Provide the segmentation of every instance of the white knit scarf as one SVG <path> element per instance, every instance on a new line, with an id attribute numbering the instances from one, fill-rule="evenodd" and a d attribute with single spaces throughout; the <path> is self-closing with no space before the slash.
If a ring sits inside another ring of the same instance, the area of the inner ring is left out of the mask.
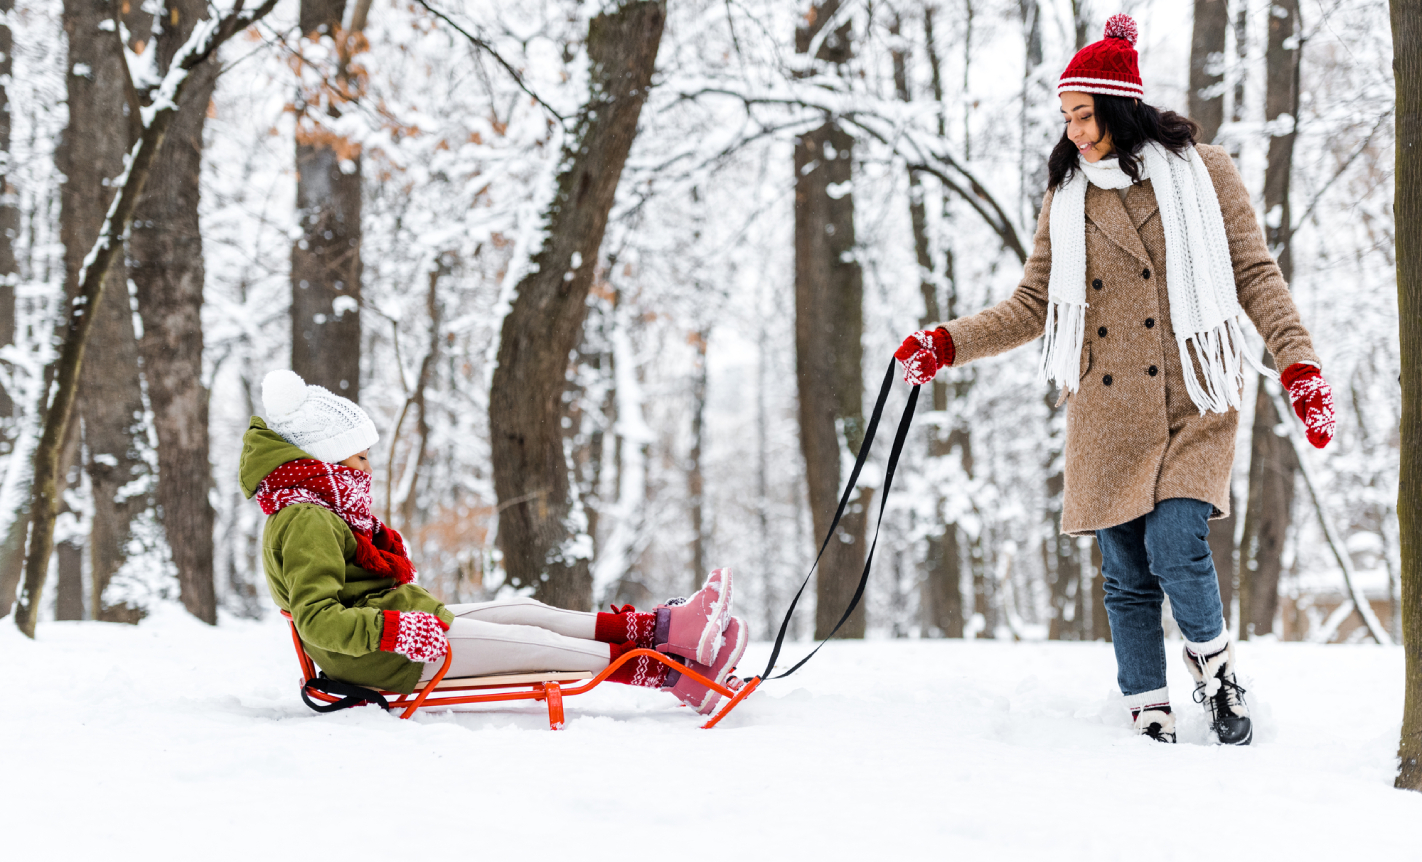
<path id="1" fill-rule="evenodd" d="M 1224 412 L 1241 406 L 1246 359 L 1259 373 L 1273 376 L 1245 346 L 1236 287 L 1221 210 L 1208 170 L 1194 146 L 1178 156 L 1152 141 L 1142 148 L 1140 180 L 1151 178 L 1165 234 L 1167 283 L 1173 325 L 1189 395 L 1200 411 Z M 1130 187 L 1131 181 L 1114 157 L 1090 163 L 1080 159 L 1078 173 L 1056 190 L 1050 211 L 1051 266 L 1041 376 L 1074 393 L 1079 387 L 1080 359 L 1084 338 L 1086 295 L 1085 199 L 1088 183 L 1111 190 Z M 1195 375 L 1191 354 L 1192 343 L 1203 377 Z"/>

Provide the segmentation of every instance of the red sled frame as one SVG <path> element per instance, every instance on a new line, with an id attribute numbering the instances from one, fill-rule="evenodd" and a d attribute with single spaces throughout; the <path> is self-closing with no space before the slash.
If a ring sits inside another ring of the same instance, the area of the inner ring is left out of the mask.
<path id="1" fill-rule="evenodd" d="M 424 686 L 409 694 L 386 691 L 378 692 L 389 699 L 392 710 L 403 706 L 400 718 L 409 719 L 418 709 L 473 704 L 525 700 L 544 701 L 547 705 L 550 728 L 557 731 L 565 726 L 563 698 L 588 692 L 604 681 L 626 662 L 644 656 L 658 661 L 730 700 L 701 727 L 711 729 L 756 689 L 761 681 L 760 677 L 750 678 L 738 691 L 718 684 L 670 657 L 654 650 L 642 648 L 625 653 L 598 674 L 588 679 L 586 674 L 556 672 L 445 679 L 453 654 L 447 652 L 440 670 Z M 291 634 L 303 675 L 302 686 L 317 677 L 317 668 L 305 650 L 289 612 L 282 611 L 290 626 Z M 340 700 L 337 696 L 313 690 L 308 693 L 312 698 L 328 703 Z"/>

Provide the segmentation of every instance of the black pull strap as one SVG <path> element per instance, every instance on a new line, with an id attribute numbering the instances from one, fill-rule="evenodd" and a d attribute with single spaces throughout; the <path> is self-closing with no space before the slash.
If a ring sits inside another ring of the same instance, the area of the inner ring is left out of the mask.
<path id="1" fill-rule="evenodd" d="M 387 711 L 391 708 L 388 702 L 378 691 L 329 678 L 323 672 L 319 677 L 306 681 L 302 686 L 301 697 L 307 706 L 319 713 L 328 713 L 368 703 L 377 705 Z M 341 697 L 339 700 L 329 703 L 318 702 L 310 697 L 311 690 Z"/>
<path id="2" fill-rule="evenodd" d="M 882 522 L 898 461 L 910 427 L 920 387 L 913 387 L 901 418 L 886 467 L 883 489 L 880 496 L 880 508 L 873 541 L 867 555 L 863 571 L 854 596 L 838 622 L 827 637 L 806 656 L 788 670 L 776 676 L 771 676 L 796 606 L 837 528 L 869 454 L 886 401 L 894 381 L 897 360 L 891 360 L 865 432 L 864 439 L 830 527 L 809 572 L 794 596 L 780 627 L 766 668 L 762 675 L 763 679 L 777 679 L 789 676 L 814 656 L 825 643 L 834 636 L 858 605 L 865 591 Z"/>

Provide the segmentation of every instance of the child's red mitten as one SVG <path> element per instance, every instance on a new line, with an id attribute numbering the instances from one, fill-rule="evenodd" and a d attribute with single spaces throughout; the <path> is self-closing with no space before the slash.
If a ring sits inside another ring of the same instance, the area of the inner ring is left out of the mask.
<path id="1" fill-rule="evenodd" d="M 448 650 L 448 641 L 443 632 L 448 628 L 438 616 L 429 612 L 384 610 L 384 625 L 380 646 L 380 650 L 398 653 L 413 661 L 420 662 L 431 662 L 441 659 Z"/>

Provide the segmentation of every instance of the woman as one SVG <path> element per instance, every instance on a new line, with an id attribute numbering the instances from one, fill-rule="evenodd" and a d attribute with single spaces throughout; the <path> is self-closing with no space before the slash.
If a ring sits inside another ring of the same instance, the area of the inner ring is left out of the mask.
<path id="1" fill-rule="evenodd" d="M 649 613 L 638 613 L 629 605 L 610 613 L 588 613 L 555 608 L 528 598 L 446 606 L 414 583 L 415 571 L 398 533 L 371 515 L 369 447 L 379 439 L 371 419 L 359 406 L 287 371 L 274 371 L 262 381 L 266 421 L 254 416 L 244 437 L 239 470 L 244 494 L 257 499 L 268 519 L 263 535 L 263 563 L 270 591 L 277 605 L 291 614 L 307 652 L 328 675 L 342 681 L 404 693 L 435 676 L 447 651 L 452 653 L 449 678 L 523 672 L 560 671 L 598 672 L 635 647 L 670 653 L 704 676 L 735 689 L 740 684 L 730 675 L 746 646 L 746 628 L 730 615 L 731 577 L 729 570 L 714 571 L 703 588 L 686 600 L 673 600 Z M 621 666 L 608 680 L 633 685 L 663 688 L 704 715 L 715 709 L 719 694 L 643 656 Z"/>
<path id="2" fill-rule="evenodd" d="M 1246 313 L 1263 337 L 1313 445 L 1322 448 L 1334 433 L 1332 397 L 1310 340 L 1255 219 L 1248 192 L 1224 149 L 1195 142 L 1198 127 L 1187 118 L 1146 105 L 1138 67 L 1135 23 L 1123 14 L 1108 20 L 1104 39 L 1079 51 L 1060 78 L 1058 90 L 1065 130 L 1049 159 L 1048 189 L 1023 279 L 1010 299 L 974 315 L 911 335 L 896 353 L 910 384 L 927 383 L 941 367 L 961 366 L 1045 336 L 1041 374 L 1056 383 L 1068 408 L 1063 533 L 1096 536 L 1102 553 L 1105 599 L 1118 666 L 1118 681 L 1137 731 L 1159 741 L 1175 742 L 1160 614 L 1164 595 L 1185 638 L 1184 658 L 1221 744 L 1249 744 L 1253 730 L 1236 669 L 1207 538 L 1208 520 L 1228 515 L 1230 477 L 1246 361 L 1268 375 L 1245 343 L 1238 316 Z"/>

